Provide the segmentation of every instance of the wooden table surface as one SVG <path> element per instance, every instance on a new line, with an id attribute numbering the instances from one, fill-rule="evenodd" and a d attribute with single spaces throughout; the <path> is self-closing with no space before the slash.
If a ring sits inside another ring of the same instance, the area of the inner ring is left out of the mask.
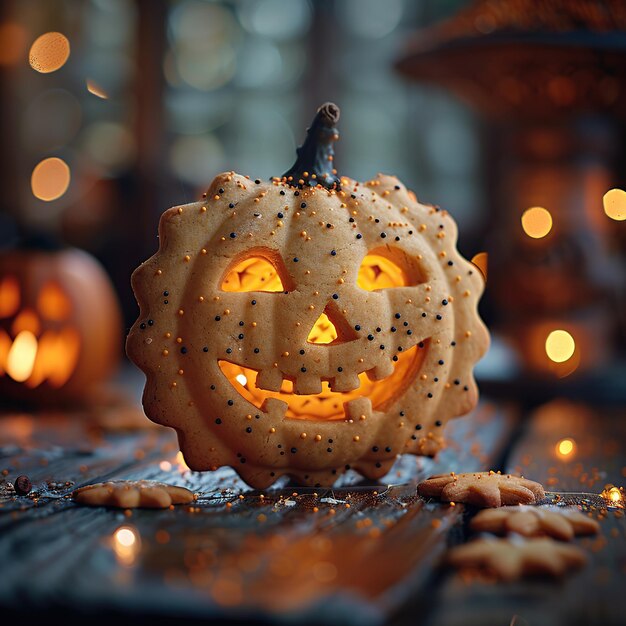
<path id="1" fill-rule="evenodd" d="M 248 489 L 229 468 L 212 473 L 191 473 L 183 463 L 173 432 L 137 418 L 137 409 L 35 413 L 4 412 L 0 417 L 0 613 L 26 624 L 26 618 L 61 619 L 63 624 L 108 622 L 154 624 L 207 622 L 317 624 L 533 625 L 622 624 L 626 566 L 626 523 L 621 509 L 609 508 L 599 495 L 606 483 L 624 484 L 626 427 L 623 412 L 613 406 L 595 409 L 583 403 L 555 399 L 530 411 L 521 411 L 518 403 L 484 399 L 472 415 L 452 421 L 447 428 L 448 446 L 435 460 L 403 456 L 381 484 L 364 484 L 352 473 L 331 489 L 303 489 L 282 482 L 262 493 Z M 575 492 L 561 499 L 601 514 L 601 536 L 575 541 L 589 551 L 589 565 L 561 581 L 545 580 L 500 584 L 472 580 L 439 566 L 447 547 L 466 540 L 469 510 L 419 499 L 415 484 L 432 473 L 488 470 L 517 471 L 544 484 L 550 492 Z M 188 487 L 199 494 L 196 504 L 163 511 L 79 507 L 67 496 L 77 487 L 105 479 L 156 479 Z M 20 474 L 28 474 L 35 488 L 29 496 L 16 498 L 11 482 Z M 128 549 L 114 539 L 119 528 L 128 526 L 138 540 Z M 559 459 L 555 446 L 565 436 L 576 442 L 573 454 Z M 125 423 L 130 413 L 134 426 Z"/>

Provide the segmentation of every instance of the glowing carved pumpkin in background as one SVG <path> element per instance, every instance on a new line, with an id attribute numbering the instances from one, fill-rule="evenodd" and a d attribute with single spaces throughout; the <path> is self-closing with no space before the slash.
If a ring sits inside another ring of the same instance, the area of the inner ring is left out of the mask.
<path id="1" fill-rule="evenodd" d="M 36 249 L 17 249 L 0 254 L 0 395 L 36 402 L 43 401 L 63 402 L 86 395 L 93 385 L 102 381 L 118 362 L 121 319 L 116 297 L 108 278 L 96 260 L 85 252 L 75 249 L 48 250 Z"/>
<path id="2" fill-rule="evenodd" d="M 128 337 L 127 354 L 148 374 L 143 403 L 149 418 L 176 429 L 187 465 L 198 471 L 231 464 L 250 485 L 263 488 L 285 473 L 306 484 L 328 484 L 350 467 L 373 479 L 385 475 L 399 453 L 434 454 L 443 444 L 441 431 L 446 419 L 469 411 L 478 399 L 471 368 L 487 348 L 488 336 L 475 308 L 484 284 L 478 271 L 455 251 L 456 226 L 447 212 L 420 204 L 395 177 L 381 175 L 365 184 L 335 176 L 331 169 L 338 108 L 327 104 L 319 110 L 295 166 L 283 177 L 264 182 L 231 173 L 219 175 L 212 183 L 205 201 L 171 209 L 160 218 L 160 251 L 134 272 L 132 284 L 142 310 Z"/>

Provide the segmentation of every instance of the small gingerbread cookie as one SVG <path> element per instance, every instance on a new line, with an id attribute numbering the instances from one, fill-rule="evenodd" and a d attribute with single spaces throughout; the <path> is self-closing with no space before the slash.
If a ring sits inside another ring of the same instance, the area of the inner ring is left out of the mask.
<path id="1" fill-rule="evenodd" d="M 488 347 L 488 334 L 477 312 L 477 301 L 485 285 L 479 271 L 456 251 L 457 226 L 448 212 L 422 203 L 395 177 L 381 174 L 364 183 L 336 175 L 332 152 L 340 110 L 330 102 L 319 109 L 293 167 L 282 176 L 260 181 L 230 171 L 216 176 L 203 201 L 169 209 L 160 218 L 158 252 L 133 272 L 132 283 L 141 314 L 128 335 L 127 354 L 147 375 L 143 407 L 151 420 L 176 429 L 187 464 L 196 472 L 231 465 L 251 487 L 265 488 L 284 475 L 311 486 L 330 485 L 349 468 L 375 480 L 385 475 L 400 454 L 433 455 L 444 446 L 443 429 L 447 421 L 474 408 L 479 396 L 471 369 Z"/>
<path id="2" fill-rule="evenodd" d="M 139 480 L 137 481 L 112 481 L 85 486 L 74 491 L 73 496 L 74 501 L 80 504 L 91 506 L 103 506 L 119 508 L 166 508 L 176 504 L 188 504 L 195 500 L 194 494 L 186 488 L 148 480 Z"/>
<path id="3" fill-rule="evenodd" d="M 599 532 L 599 525 L 597 521 L 573 509 L 558 507 L 516 506 L 509 506 L 496 509 L 480 511 L 470 522 L 471 529 L 476 532 L 488 532 L 496 534 L 504 534 L 512 532 L 529 537 L 533 537 L 545 535 L 563 541 L 570 541 L 575 536 L 595 534 Z"/>
<path id="4" fill-rule="evenodd" d="M 539 483 L 517 476 L 490 471 L 485 472 L 458 474 L 452 473 L 433 476 L 419 484 L 417 488 L 419 495 L 426 497 L 435 497 L 444 501 L 466 503 L 482 508 L 499 507 L 503 505 L 524 504 L 536 503 L 545 497 L 544 489 Z"/>
<path id="5" fill-rule="evenodd" d="M 456 569 L 467 570 L 475 570 L 495 576 L 500 580 L 511 581 L 529 577 L 543 576 L 560 577 L 573 570 L 581 568 L 587 561 L 585 553 L 578 547 L 557 542 L 548 538 L 536 538 L 527 540 L 513 541 L 505 539 L 480 539 L 456 547 L 449 551 L 446 562 Z"/>

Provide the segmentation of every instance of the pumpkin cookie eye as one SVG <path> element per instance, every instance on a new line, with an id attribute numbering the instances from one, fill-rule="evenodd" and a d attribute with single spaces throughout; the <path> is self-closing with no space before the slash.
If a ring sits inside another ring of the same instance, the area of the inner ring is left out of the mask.
<path id="1" fill-rule="evenodd" d="M 255 291 L 272 292 L 288 292 L 293 290 L 293 282 L 280 255 L 275 250 L 256 248 L 247 251 L 236 258 L 226 271 L 221 283 L 221 290 L 229 292 L 251 292 Z"/>
<path id="2" fill-rule="evenodd" d="M 427 281 L 417 261 L 402 250 L 394 247 L 379 247 L 369 252 L 362 261 L 358 271 L 357 284 L 360 288 L 367 291 L 419 285 Z"/>

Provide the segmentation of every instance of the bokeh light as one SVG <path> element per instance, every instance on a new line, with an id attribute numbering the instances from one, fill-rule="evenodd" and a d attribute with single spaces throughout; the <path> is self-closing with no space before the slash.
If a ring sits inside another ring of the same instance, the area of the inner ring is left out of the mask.
<path id="1" fill-rule="evenodd" d="M 48 32 L 37 38 L 31 47 L 29 55 L 29 62 L 32 68 L 41 73 L 51 73 L 61 68 L 66 62 L 70 54 L 70 44 L 68 39 L 62 34 L 58 32 Z"/>
<path id="2" fill-rule="evenodd" d="M 118 122 L 101 121 L 93 123 L 86 128 L 82 136 L 82 141 L 85 152 L 99 165 L 106 169 L 109 174 L 122 170 L 130 164 L 135 155 L 135 140 L 129 129 Z"/>
<path id="3" fill-rule="evenodd" d="M 0 65 L 8 66 L 16 64 L 23 56 L 26 44 L 26 31 L 20 24 L 12 22 L 5 22 L 0 25 Z"/>
<path id="4" fill-rule="evenodd" d="M 478 268 L 482 275 L 485 281 L 487 281 L 488 267 L 488 252 L 478 252 L 470 261 Z"/>
<path id="5" fill-rule="evenodd" d="M 526 210 L 523 214 L 521 220 L 523 230 L 529 237 L 537 239 L 545 237 L 551 231 L 553 223 L 552 217 L 549 211 L 542 207 L 533 207 Z"/>
<path id="6" fill-rule="evenodd" d="M 564 330 L 559 329 L 551 332 L 546 339 L 545 346 L 546 353 L 549 359 L 557 363 L 563 363 L 570 359 L 574 353 L 576 347 L 574 339 L 571 334 Z"/>
<path id="7" fill-rule="evenodd" d="M 135 529 L 129 526 L 121 526 L 113 533 L 112 542 L 112 548 L 119 562 L 123 565 L 132 565 L 136 558 L 141 548 L 141 542 L 139 534 Z"/>
<path id="8" fill-rule="evenodd" d="M 69 166 L 61 159 L 56 157 L 43 159 L 34 169 L 31 176 L 31 187 L 33 195 L 41 200 L 48 201 L 56 200 L 66 192 L 69 186 L 71 177 Z"/>
<path id="9" fill-rule="evenodd" d="M 564 438 L 557 443 L 555 447 L 558 456 L 563 459 L 568 459 L 572 458 L 575 452 L 576 448 L 576 444 L 574 440 L 569 438 Z"/>
<path id="10" fill-rule="evenodd" d="M 251 33 L 278 40 L 287 40 L 303 36 L 309 28 L 311 20 L 311 8 L 308 0 L 258 0 L 251 3 L 240 3 L 237 8 L 239 18 L 244 28 Z"/>
<path id="11" fill-rule="evenodd" d="M 86 79 L 86 85 L 88 92 L 102 99 L 108 99 L 108 95 L 96 82 L 91 79 Z"/>
<path id="12" fill-rule="evenodd" d="M 171 168 L 180 179 L 193 185 L 206 185 L 214 174 L 222 168 L 223 150 L 221 143 L 213 134 L 193 136 L 182 136 L 175 140 L 172 145 L 170 155 Z"/>
<path id="13" fill-rule="evenodd" d="M 610 218 L 617 221 L 622 221 L 626 219 L 626 192 L 623 190 L 615 188 L 607 191 L 603 197 L 604 213 Z"/>

